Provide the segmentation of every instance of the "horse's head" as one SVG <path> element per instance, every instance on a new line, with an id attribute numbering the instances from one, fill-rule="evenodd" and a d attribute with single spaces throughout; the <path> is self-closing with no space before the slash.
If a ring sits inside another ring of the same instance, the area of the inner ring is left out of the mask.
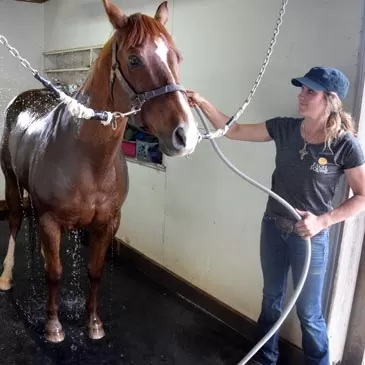
<path id="1" fill-rule="evenodd" d="M 141 14 L 134 14 L 129 17 L 109 0 L 103 0 L 105 9 L 111 23 L 116 30 L 112 38 L 112 66 L 111 89 L 115 109 L 122 112 L 127 110 L 120 110 L 125 104 L 126 95 L 129 99 L 131 107 L 137 106 L 142 102 L 141 110 L 135 118 L 138 122 L 159 139 L 161 149 L 167 156 L 181 156 L 192 153 L 197 145 L 198 137 L 198 129 L 187 100 L 186 92 L 179 84 L 179 69 L 181 57 L 165 27 L 168 17 L 168 11 L 167 2 L 163 2 L 158 8 L 154 18 Z"/>

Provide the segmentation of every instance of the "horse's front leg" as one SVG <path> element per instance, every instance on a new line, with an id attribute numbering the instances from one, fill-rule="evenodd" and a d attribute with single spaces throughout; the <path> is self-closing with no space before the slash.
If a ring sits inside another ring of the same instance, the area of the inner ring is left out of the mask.
<path id="1" fill-rule="evenodd" d="M 40 236 L 44 253 L 45 263 L 46 278 L 48 286 L 47 317 L 45 328 L 45 336 L 46 340 L 55 343 L 63 341 L 65 337 L 64 332 L 58 318 L 57 292 L 62 273 L 62 267 L 59 254 L 61 232 L 58 224 L 48 215 L 40 216 Z"/>
<path id="2" fill-rule="evenodd" d="M 97 304 L 97 294 L 104 267 L 105 257 L 107 250 L 111 243 L 113 236 L 112 228 L 110 224 L 91 230 L 89 259 L 88 264 L 88 272 L 90 283 L 90 294 L 87 306 L 89 317 L 89 321 L 88 325 L 89 329 L 89 337 L 94 340 L 103 338 L 105 334 L 102 323 L 97 312 L 98 305 Z"/>

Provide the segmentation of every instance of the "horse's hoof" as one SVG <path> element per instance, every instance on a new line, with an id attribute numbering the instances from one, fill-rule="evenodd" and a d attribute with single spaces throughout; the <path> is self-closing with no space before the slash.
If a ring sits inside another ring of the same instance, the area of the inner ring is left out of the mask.
<path id="1" fill-rule="evenodd" d="M 11 289 L 12 287 L 11 281 L 7 279 L 0 278 L 0 291 L 7 291 Z"/>
<path id="2" fill-rule="evenodd" d="M 65 339 L 65 335 L 63 329 L 51 332 L 47 332 L 45 333 L 45 337 L 47 341 L 53 343 L 57 343 L 61 342 Z"/>
<path id="3" fill-rule="evenodd" d="M 45 332 L 45 336 L 46 340 L 53 343 L 57 343 L 62 342 L 65 338 L 65 334 L 61 325 L 59 321 L 58 320 L 56 321 L 49 321 L 46 325 Z"/>
<path id="4" fill-rule="evenodd" d="M 89 326 L 89 338 L 93 340 L 98 340 L 104 337 L 105 335 L 105 334 L 102 323 L 101 322 L 93 321 L 92 321 Z"/>

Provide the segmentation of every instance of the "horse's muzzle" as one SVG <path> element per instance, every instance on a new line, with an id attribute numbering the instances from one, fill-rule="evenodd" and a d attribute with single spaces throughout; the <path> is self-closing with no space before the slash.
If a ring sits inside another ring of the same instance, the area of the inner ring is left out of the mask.
<path id="1" fill-rule="evenodd" d="M 169 138 L 163 140 L 162 143 L 165 147 L 163 152 L 169 156 L 183 156 L 191 154 L 195 149 L 198 142 L 198 137 L 199 135 L 197 127 L 194 123 L 180 123 L 172 132 Z"/>

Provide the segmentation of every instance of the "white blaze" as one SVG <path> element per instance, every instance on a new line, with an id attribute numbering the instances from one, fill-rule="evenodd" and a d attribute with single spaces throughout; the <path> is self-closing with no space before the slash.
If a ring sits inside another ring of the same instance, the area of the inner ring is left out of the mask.
<path id="1" fill-rule="evenodd" d="M 178 99 L 184 112 L 187 117 L 187 121 L 184 124 L 184 121 L 180 121 L 183 123 L 182 127 L 184 128 L 186 135 L 186 149 L 190 154 L 195 149 L 198 139 L 198 130 L 197 125 L 190 107 L 186 99 L 182 96 L 181 92 L 177 92 Z M 157 47 L 155 51 L 170 74 L 174 83 L 176 83 L 176 81 L 168 63 L 168 55 L 169 49 L 165 42 L 161 37 L 154 41 Z"/>
<path id="2" fill-rule="evenodd" d="M 169 49 L 166 44 L 162 38 L 157 38 L 159 39 L 155 40 L 155 43 L 157 47 L 155 51 L 155 52 L 159 57 L 161 59 L 162 63 L 164 63 L 168 71 L 171 75 L 173 82 L 176 83 L 176 81 L 173 75 L 169 66 L 167 57 L 169 50 Z"/>

